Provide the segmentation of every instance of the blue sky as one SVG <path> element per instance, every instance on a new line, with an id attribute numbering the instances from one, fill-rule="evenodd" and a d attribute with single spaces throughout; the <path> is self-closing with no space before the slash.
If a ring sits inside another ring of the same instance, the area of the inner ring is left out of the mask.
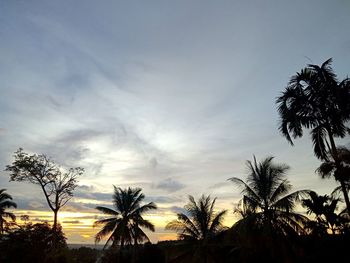
<path id="1" fill-rule="evenodd" d="M 142 187 L 149 200 L 157 201 L 160 207 L 156 215 L 168 218 L 185 204 L 188 193 L 197 197 L 203 193 L 218 197 L 217 206 L 221 208 L 231 209 L 241 196 L 239 190 L 225 180 L 235 175 L 244 178 L 246 172 L 245 161 L 255 154 L 259 160 L 269 155 L 276 156 L 276 161 L 289 164 L 291 168 L 288 176 L 296 189 L 311 188 L 321 193 L 330 193 L 335 186 L 332 181 L 319 179 L 314 172 L 319 163 L 313 155 L 308 136 L 296 141 L 292 148 L 278 131 L 278 117 L 274 100 L 283 90 L 291 76 L 309 63 L 319 64 L 333 56 L 334 68 L 341 80 L 350 73 L 350 1 L 342 1 L 73 1 L 0 1 L 0 166 L 4 167 L 11 162 L 11 155 L 20 146 L 29 152 L 46 153 L 63 166 L 81 166 L 86 170 L 76 194 L 67 210 L 95 213 L 93 207 L 98 203 L 108 204 L 113 185 Z M 24 183 L 9 183 L 7 174 L 1 171 L 0 188 L 7 188 L 19 204 L 21 211 L 48 210 L 38 188 Z M 74 234 L 69 241 L 80 242 L 84 239 Z M 349 137 L 339 143 L 348 145 Z M 157 230 L 162 231 L 165 220 Z"/>

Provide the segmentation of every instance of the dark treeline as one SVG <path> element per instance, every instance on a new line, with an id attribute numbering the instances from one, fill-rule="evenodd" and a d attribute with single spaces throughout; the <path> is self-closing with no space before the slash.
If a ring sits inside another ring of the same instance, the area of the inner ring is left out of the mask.
<path id="1" fill-rule="evenodd" d="M 84 170 L 78 167 L 64 170 L 45 155 L 29 154 L 20 149 L 15 152 L 13 163 L 5 167 L 10 176 L 10 181 L 27 182 L 37 185 L 42 191 L 48 206 L 53 212 L 54 222 L 52 226 L 46 223 L 33 224 L 27 216 L 22 216 L 22 224 L 16 223 L 16 215 L 8 210 L 16 207 L 16 203 L 5 189 L 0 189 L 0 262 L 131 262 L 205 262 L 318 262 L 333 261 L 348 258 L 347 249 L 350 244 L 350 203 L 348 194 L 350 186 L 350 151 L 348 147 L 336 144 L 350 134 L 348 125 L 350 118 L 350 82 L 349 78 L 339 81 L 331 66 L 331 58 L 321 65 L 309 65 L 293 76 L 285 89 L 276 101 L 280 118 L 279 128 L 283 136 L 293 145 L 295 139 L 309 132 L 313 145 L 314 156 L 322 163 L 314 169 L 321 178 L 331 178 L 339 184 L 332 193 L 321 195 L 310 189 L 294 191 L 287 177 L 289 166 L 283 163 L 277 163 L 271 155 L 259 161 L 255 158 L 246 162 L 248 170 L 245 178 L 237 177 L 228 178 L 229 182 L 241 189 L 242 198 L 232 211 L 241 218 L 230 227 L 223 226 L 223 220 L 229 210 L 218 211 L 215 207 L 216 198 L 204 194 L 197 199 L 190 195 L 182 213 L 176 214 L 177 218 L 167 224 L 166 229 L 178 233 L 178 241 L 165 241 L 152 244 L 144 230 L 155 231 L 153 223 L 143 217 L 158 206 L 152 202 L 144 203 L 145 196 L 140 188 L 122 188 L 114 186 L 113 207 L 96 207 L 97 211 L 107 216 L 96 221 L 93 226 L 97 228 L 95 238 L 96 244 L 105 239 L 103 250 L 87 248 L 69 249 L 66 243 L 66 238 L 57 219 L 58 212 L 72 198 L 77 181 Z M 305 212 L 300 212 L 296 207 L 303 208 Z"/>

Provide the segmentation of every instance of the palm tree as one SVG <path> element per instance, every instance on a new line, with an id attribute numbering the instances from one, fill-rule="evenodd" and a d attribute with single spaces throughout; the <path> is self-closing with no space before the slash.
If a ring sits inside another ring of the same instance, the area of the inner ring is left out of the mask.
<path id="1" fill-rule="evenodd" d="M 206 196 L 202 195 L 197 203 L 193 196 L 189 196 L 189 203 L 184 207 L 187 213 L 177 213 L 177 220 L 172 221 L 166 225 L 166 230 L 173 230 L 178 232 L 179 238 L 183 240 L 207 240 L 212 237 L 219 233 L 225 229 L 222 224 L 223 218 L 227 211 L 223 210 L 217 213 L 214 212 L 214 207 L 216 199 L 211 200 L 210 196 Z"/>
<path id="2" fill-rule="evenodd" d="M 222 223 L 226 210 L 222 210 L 218 212 L 213 211 L 216 199 L 211 200 L 210 196 L 206 196 L 202 195 L 197 202 L 195 200 L 193 196 L 189 196 L 189 203 L 184 206 L 185 212 L 183 213 L 177 213 L 177 219 L 170 222 L 166 225 L 166 229 L 176 231 L 178 234 L 179 238 L 185 242 L 182 246 L 177 246 L 180 250 L 174 258 L 169 261 L 172 262 L 217 262 L 217 256 L 218 244 L 210 244 L 208 243 L 216 237 L 226 229 Z"/>
<path id="3" fill-rule="evenodd" d="M 327 229 L 330 229 L 332 232 L 334 234 L 341 229 L 343 224 L 344 224 L 344 220 L 343 216 L 336 214 L 337 206 L 339 199 L 331 196 L 325 195 L 319 195 L 311 190 L 307 199 L 302 199 L 302 204 L 307 210 L 308 215 L 315 214 L 316 222 L 309 222 L 309 227 L 314 234 L 327 234 Z"/>
<path id="4" fill-rule="evenodd" d="M 350 79 L 346 77 L 343 81 L 339 82 L 331 66 L 332 59 L 329 59 L 320 66 L 314 65 L 309 65 L 298 73 L 292 77 L 286 89 L 276 101 L 280 117 L 280 124 L 279 129 L 289 142 L 293 145 L 292 137 L 297 138 L 303 136 L 303 129 L 309 129 L 313 143 L 315 156 L 324 161 L 329 161 L 327 153 L 330 153 L 335 163 L 336 169 L 340 168 L 339 154 L 335 142 L 335 137 L 344 138 L 350 131 L 346 124 L 350 119 Z M 340 178 L 340 182 L 347 208 L 350 212 L 350 203 L 344 179 Z"/>
<path id="5" fill-rule="evenodd" d="M 5 194 L 6 189 L 0 189 L 0 234 L 3 234 L 6 226 L 8 225 L 8 223 L 5 218 L 9 218 L 13 221 L 15 221 L 16 217 L 12 212 L 6 212 L 5 210 L 12 207 L 15 208 L 17 208 L 16 202 L 10 201 L 13 200 L 12 196 L 6 193 Z"/>
<path id="6" fill-rule="evenodd" d="M 302 206 L 306 208 L 307 209 L 307 213 L 308 215 L 315 214 L 315 217 L 316 221 L 312 221 L 308 222 L 307 228 L 310 229 L 313 234 L 322 235 L 326 234 L 327 232 L 327 226 L 323 216 L 326 210 L 325 205 L 329 200 L 329 196 L 325 195 L 319 195 L 315 192 L 313 191 L 308 192 L 309 197 L 307 198 L 302 200 Z"/>
<path id="7" fill-rule="evenodd" d="M 158 207 L 153 202 L 143 205 L 141 203 L 145 197 L 141 188 L 131 188 L 123 189 L 114 186 L 113 202 L 115 210 L 110 208 L 98 206 L 96 209 L 103 213 L 111 216 L 111 217 L 95 221 L 94 226 L 103 225 L 102 229 L 96 234 L 95 239 L 96 243 L 100 242 L 102 238 L 109 236 L 104 247 L 105 248 L 111 241 L 113 245 L 120 245 L 121 250 L 125 245 L 132 244 L 136 245 L 139 243 L 149 240 L 148 236 L 143 232 L 142 227 L 155 232 L 154 224 L 143 218 L 143 214 Z"/>
<path id="8" fill-rule="evenodd" d="M 243 187 L 243 197 L 241 201 L 243 208 L 246 212 L 241 215 L 245 216 L 233 226 L 240 231 L 245 231 L 258 230 L 263 232 L 268 235 L 272 235 L 273 233 L 280 234 L 284 236 L 291 234 L 297 234 L 304 233 L 303 227 L 307 219 L 306 217 L 294 212 L 295 202 L 302 195 L 308 192 L 307 190 L 297 191 L 290 194 L 291 186 L 285 175 L 289 168 L 286 164 L 273 164 L 273 157 L 268 157 L 258 164 L 254 155 L 254 162 L 246 161 L 249 172 L 246 182 L 239 178 L 233 177 L 228 179 L 239 186 Z"/>

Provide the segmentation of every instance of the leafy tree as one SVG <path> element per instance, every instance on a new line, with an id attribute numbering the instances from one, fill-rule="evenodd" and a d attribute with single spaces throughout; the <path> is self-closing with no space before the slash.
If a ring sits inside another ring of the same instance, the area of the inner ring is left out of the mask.
<path id="1" fill-rule="evenodd" d="M 310 132 L 316 157 L 324 161 L 329 161 L 329 157 L 328 153 L 332 156 L 336 169 L 341 169 L 341 162 L 339 158 L 339 152 L 336 146 L 335 138 L 344 138 L 350 130 L 346 125 L 350 118 L 350 79 L 346 78 L 339 82 L 331 66 L 332 59 L 329 59 L 320 66 L 316 65 L 309 65 L 293 76 L 285 90 L 282 94 L 276 101 L 280 117 L 280 124 L 279 129 L 289 142 L 293 145 L 293 138 L 303 137 L 303 129 L 310 129 Z M 342 190 L 348 211 L 350 211 L 350 203 L 346 186 L 345 178 L 338 177 Z"/>
<path id="2" fill-rule="evenodd" d="M 273 157 L 268 157 L 258 164 L 254 155 L 254 162 L 247 161 L 247 165 L 249 172 L 246 182 L 239 178 L 235 177 L 228 179 L 243 188 L 242 192 L 243 196 L 241 203 L 247 213 L 242 214 L 244 217 L 233 226 L 242 231 L 250 231 L 255 229 L 268 235 L 277 234 L 284 235 L 305 233 L 303 227 L 308 218 L 292 211 L 295 206 L 295 201 L 297 201 L 301 195 L 307 193 L 307 190 L 298 191 L 290 193 L 292 186 L 286 178 L 286 173 L 290 167 L 284 164 L 273 164 Z"/>
<path id="3" fill-rule="evenodd" d="M 145 228 L 154 232 L 155 230 L 154 225 L 142 216 L 147 212 L 156 209 L 157 207 L 153 202 L 143 205 L 141 203 L 145 197 L 141 188 L 130 188 L 124 189 L 114 186 L 113 202 L 115 210 L 110 208 L 99 206 L 95 208 L 104 214 L 112 216 L 111 217 L 95 221 L 94 226 L 103 225 L 102 229 L 96 234 L 95 239 L 97 243 L 101 241 L 102 238 L 109 236 L 105 245 L 104 248 L 112 241 L 112 245 L 120 245 L 121 250 L 125 245 L 132 244 L 136 245 L 139 243 L 149 240 L 148 236 L 143 232 L 142 228 Z"/>
<path id="4" fill-rule="evenodd" d="M 54 221 L 53 228 L 56 228 L 57 224 L 57 217 L 58 211 L 73 197 L 73 192 L 77 185 L 77 178 L 83 174 L 84 170 L 79 167 L 75 168 L 71 168 L 67 171 L 63 171 L 57 164 L 45 155 L 38 155 L 36 154 L 30 155 L 26 153 L 21 148 L 16 151 L 14 157 L 15 159 L 11 165 L 7 165 L 6 170 L 10 172 L 10 181 L 16 181 L 20 182 L 24 181 L 39 185 L 43 192 L 48 205 L 54 214 Z"/>
<path id="5" fill-rule="evenodd" d="M 16 217 L 12 212 L 6 212 L 6 209 L 13 207 L 13 208 L 17 208 L 17 207 L 16 203 L 12 201 L 12 196 L 5 192 L 7 190 L 5 189 L 0 189 L 0 234 L 3 234 L 5 229 L 8 225 L 8 223 L 6 219 L 4 218 L 9 218 L 13 221 L 15 221 Z"/>
<path id="6" fill-rule="evenodd" d="M 185 240 L 207 240 L 212 237 L 224 230 L 225 228 L 222 224 L 223 218 L 227 211 L 223 210 L 215 214 L 214 207 L 216 199 L 211 200 L 210 196 L 206 196 L 202 195 L 198 202 L 195 201 L 193 196 L 189 196 L 189 203 L 184 207 L 187 213 L 177 213 L 177 220 L 172 221 L 166 225 L 166 229 L 171 230 L 178 232 L 180 239 Z"/>

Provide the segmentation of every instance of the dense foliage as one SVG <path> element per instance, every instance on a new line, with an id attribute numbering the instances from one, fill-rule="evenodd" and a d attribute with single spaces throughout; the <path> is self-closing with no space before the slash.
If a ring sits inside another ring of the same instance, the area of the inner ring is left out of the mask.
<path id="1" fill-rule="evenodd" d="M 33 224 L 29 223 L 22 226 L 19 226 L 11 230 L 8 234 L 1 236 L 0 249 L 0 262 L 16 263 L 27 262 L 57 263 L 62 262 L 67 262 L 65 252 L 67 248 L 66 243 L 66 239 L 60 226 L 53 230 L 50 225 L 46 223 Z"/>

